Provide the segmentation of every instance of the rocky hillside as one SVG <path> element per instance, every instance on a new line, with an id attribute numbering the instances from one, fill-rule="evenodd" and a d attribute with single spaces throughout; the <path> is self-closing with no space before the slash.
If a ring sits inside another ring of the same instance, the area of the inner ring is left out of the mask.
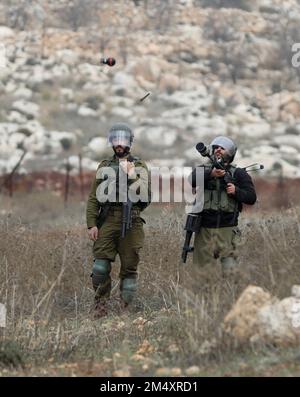
<path id="1" fill-rule="evenodd" d="M 199 140 L 208 143 L 214 136 L 225 134 L 235 139 L 239 145 L 237 160 L 238 165 L 247 165 L 257 161 L 265 165 L 267 175 L 299 176 L 300 148 L 300 68 L 292 67 L 292 44 L 299 42 L 300 6 L 296 0 L 223 0 L 164 0 L 107 1 L 24 0 L 20 1 L 2 1 L 0 7 L 0 172 L 4 173 L 14 168 L 24 149 L 28 151 L 22 166 L 23 173 L 33 170 L 60 169 L 68 156 L 73 167 L 77 167 L 77 154 L 82 152 L 84 169 L 95 169 L 97 161 L 109 152 L 106 146 L 106 133 L 111 123 L 124 120 L 135 128 L 135 151 L 153 164 L 190 165 L 201 160 L 194 147 Z M 117 60 L 114 68 L 100 63 L 100 59 L 110 55 Z M 148 93 L 152 93 L 143 101 L 139 100 Z"/>

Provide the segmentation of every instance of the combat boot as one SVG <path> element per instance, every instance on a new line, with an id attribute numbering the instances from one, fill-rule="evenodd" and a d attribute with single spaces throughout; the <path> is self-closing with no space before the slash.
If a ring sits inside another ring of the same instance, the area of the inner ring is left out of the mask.
<path id="1" fill-rule="evenodd" d="M 104 317 L 108 315 L 107 304 L 106 306 L 106 301 L 100 300 L 95 299 L 94 310 L 94 311 L 93 315 L 94 319 L 98 319 Z"/>

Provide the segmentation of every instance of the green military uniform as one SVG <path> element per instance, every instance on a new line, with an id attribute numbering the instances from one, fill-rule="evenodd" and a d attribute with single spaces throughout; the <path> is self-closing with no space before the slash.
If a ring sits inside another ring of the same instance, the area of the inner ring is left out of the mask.
<path id="1" fill-rule="evenodd" d="M 240 243 L 241 237 L 238 227 L 238 218 L 244 204 L 253 205 L 256 200 L 256 192 L 251 178 L 245 169 L 236 167 L 231 164 L 236 154 L 237 148 L 234 142 L 228 137 L 220 136 L 213 139 L 208 149 L 201 143 L 197 145 L 201 155 L 210 159 L 211 165 L 202 165 L 195 168 L 190 176 L 190 182 L 193 188 L 199 187 L 196 176 L 198 167 L 204 167 L 204 203 L 203 208 L 199 215 L 201 218 L 201 226 L 199 231 L 195 233 L 193 257 L 193 263 L 203 267 L 207 265 L 216 263 L 216 259 L 220 259 L 223 271 L 231 270 L 237 267 L 237 260 L 236 247 Z M 212 169 L 227 171 L 222 176 L 218 175 L 212 176 Z M 234 185 L 234 191 L 231 193 L 227 193 L 227 187 L 230 191 Z"/>
<path id="2" fill-rule="evenodd" d="M 237 226 L 220 227 L 218 223 L 213 227 L 202 227 L 199 233 L 195 234 L 193 264 L 197 264 L 202 267 L 208 264 L 213 264 L 217 258 L 221 258 L 222 267 L 225 270 L 232 268 L 236 265 L 236 261 L 237 257 L 236 253 L 236 249 L 238 238 L 240 234 Z M 204 192 L 204 202 L 203 211 L 211 211 L 229 213 L 234 213 L 236 218 L 238 209 L 238 202 L 226 192 L 226 186 L 224 182 L 221 178 L 211 178 L 207 183 Z M 231 165 L 228 169 L 233 178 L 236 169 L 237 168 Z M 208 173 L 211 171 L 211 167 L 205 166 L 204 167 Z"/>
<path id="3" fill-rule="evenodd" d="M 220 258 L 223 270 L 225 271 L 235 267 L 237 257 L 236 252 L 236 248 L 240 239 L 240 233 L 238 227 L 209 228 L 202 227 L 199 233 L 195 234 L 193 258 L 193 263 L 203 267 L 206 265 L 214 264 L 217 258 Z"/>
<path id="4" fill-rule="evenodd" d="M 121 296 L 125 302 L 129 303 L 132 299 L 136 290 L 137 284 L 137 269 L 139 261 L 139 252 L 143 245 L 144 239 L 143 225 L 144 221 L 140 216 L 140 212 L 149 204 L 150 200 L 147 202 L 138 202 L 133 204 L 132 215 L 132 226 L 126 233 L 125 238 L 121 238 L 122 211 L 122 203 L 118 201 L 120 194 L 118 190 L 119 172 L 119 160 L 115 155 L 109 159 L 103 160 L 100 164 L 89 195 L 86 214 L 88 228 L 98 226 L 99 230 L 98 239 L 93 243 L 94 264 L 92 278 L 94 288 L 96 292 L 96 301 L 104 300 L 109 297 L 111 288 L 111 279 L 110 275 L 111 267 L 111 262 L 115 261 L 116 255 L 119 254 L 121 265 L 119 277 L 121 281 L 120 286 L 121 292 Z M 116 172 L 116 202 L 108 203 L 99 203 L 97 196 L 97 189 L 104 180 L 101 175 L 101 168 L 110 167 Z M 127 156 L 134 164 L 136 170 L 140 167 L 146 171 L 148 179 L 140 182 L 147 185 L 148 197 L 150 197 L 150 178 L 146 163 L 135 157 Z M 135 175 L 133 179 L 128 179 L 128 186 L 137 181 L 141 176 Z M 99 226 L 99 212 L 101 217 L 104 210 L 106 213 L 105 220 Z"/>

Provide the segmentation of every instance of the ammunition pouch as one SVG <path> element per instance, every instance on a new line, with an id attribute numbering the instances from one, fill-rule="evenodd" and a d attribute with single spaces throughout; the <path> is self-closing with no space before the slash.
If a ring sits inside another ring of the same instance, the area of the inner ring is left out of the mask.
<path id="1" fill-rule="evenodd" d="M 235 212 L 237 209 L 237 201 L 231 196 L 227 194 L 226 188 L 228 183 L 234 183 L 234 179 L 235 167 L 231 166 L 229 170 L 226 173 L 224 178 L 213 178 L 208 181 L 205 187 L 204 192 L 204 203 L 203 210 L 210 210 L 228 212 Z"/>

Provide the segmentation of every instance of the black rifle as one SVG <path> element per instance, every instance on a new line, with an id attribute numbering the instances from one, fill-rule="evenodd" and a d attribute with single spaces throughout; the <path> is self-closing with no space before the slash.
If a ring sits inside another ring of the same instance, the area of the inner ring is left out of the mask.
<path id="1" fill-rule="evenodd" d="M 190 244 L 193 233 L 197 233 L 200 231 L 201 225 L 201 215 L 197 214 L 188 214 L 185 227 L 184 230 L 186 231 L 186 235 L 184 245 L 182 250 L 182 254 L 181 258 L 183 263 L 186 263 L 188 253 L 193 252 L 194 248 L 190 246 Z"/>
<path id="2" fill-rule="evenodd" d="M 125 237 L 127 231 L 131 229 L 132 225 L 132 208 L 133 204 L 129 198 L 128 179 L 128 174 L 127 177 L 127 201 L 122 203 L 122 217 L 121 234 L 121 238 Z M 129 155 L 127 161 L 132 162 L 134 161 L 133 156 Z"/>
<path id="3" fill-rule="evenodd" d="M 131 202 L 128 197 L 127 202 L 122 203 L 122 220 L 121 233 L 121 237 L 124 238 L 126 234 L 127 231 L 131 229 L 132 225 L 132 202 Z"/>

